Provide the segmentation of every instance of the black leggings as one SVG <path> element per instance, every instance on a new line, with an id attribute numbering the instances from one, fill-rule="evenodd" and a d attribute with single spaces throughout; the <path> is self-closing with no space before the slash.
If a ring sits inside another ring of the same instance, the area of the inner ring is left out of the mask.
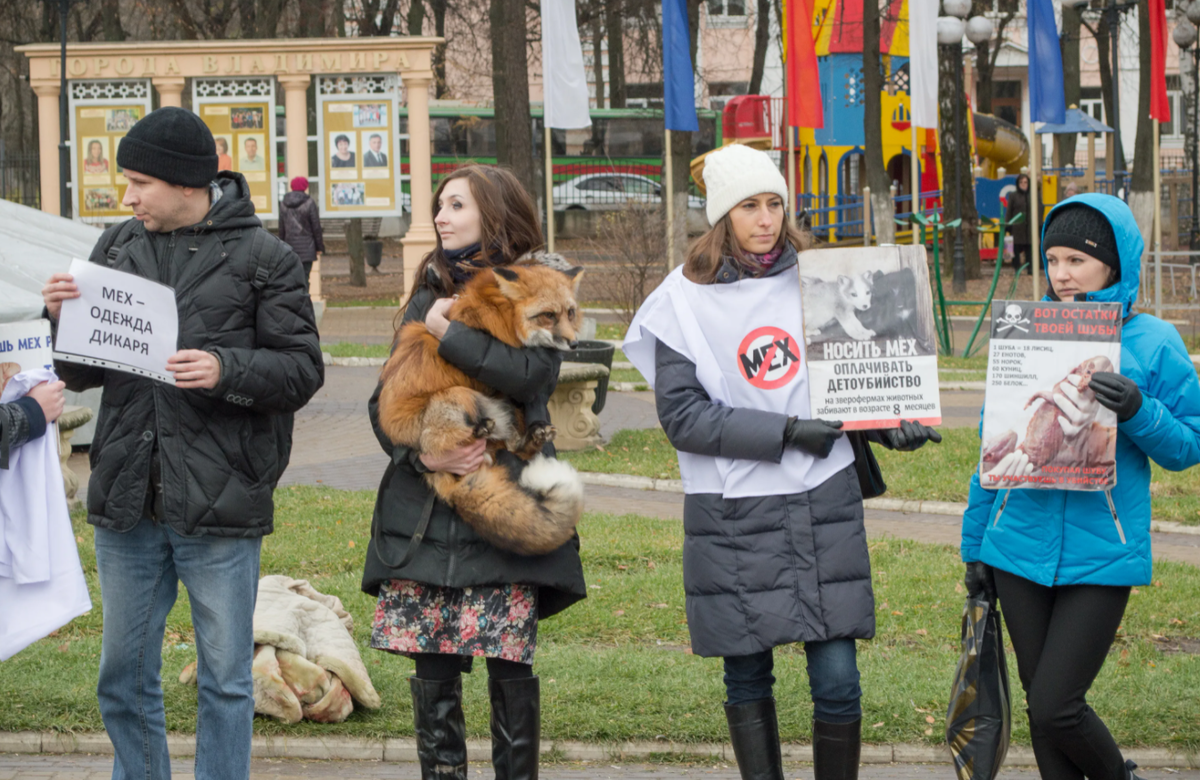
<path id="1" fill-rule="evenodd" d="M 415 653 L 411 656 L 415 662 L 415 675 L 418 679 L 442 681 L 454 679 L 462 673 L 471 671 L 471 657 L 447 654 L 425 653 Z M 533 677 L 531 665 L 498 658 L 488 658 L 486 660 L 488 674 L 491 679 L 507 680 Z"/>
<path id="2" fill-rule="evenodd" d="M 1026 244 L 1014 243 L 1013 248 L 1013 266 L 1014 270 L 1020 269 L 1021 265 L 1031 263 L 1032 253 L 1032 244 Z"/>
<path id="3" fill-rule="evenodd" d="M 1042 779 L 1052 780 L 1127 780 L 1122 754 L 1104 723 L 1086 702 L 1086 694 L 1101 669 L 1119 628 L 1130 592 L 1130 587 L 1080 585 L 1048 588 L 996 568 L 995 581 L 1002 612 L 1017 658 L 1020 679 L 1027 698 L 1032 744 Z"/>

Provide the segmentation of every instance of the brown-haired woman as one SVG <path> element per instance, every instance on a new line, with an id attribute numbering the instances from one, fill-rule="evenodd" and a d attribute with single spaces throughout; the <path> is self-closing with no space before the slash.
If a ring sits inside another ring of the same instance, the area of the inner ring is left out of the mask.
<path id="1" fill-rule="evenodd" d="M 391 459 L 380 486 L 362 584 L 363 591 L 378 597 L 371 646 L 415 659 L 415 674 L 410 680 L 419 760 L 423 779 L 465 780 L 467 759 L 460 673 L 469 672 L 474 655 L 487 660 L 495 777 L 510 780 L 536 779 L 540 730 L 539 681 L 532 671 L 538 621 L 561 611 L 586 596 L 577 538 L 546 556 L 526 557 L 503 551 L 484 540 L 447 505 L 437 500 L 427 507 L 430 490 L 421 475 L 432 470 L 464 475 L 478 469 L 484 460 L 484 439 L 438 458 L 390 442 L 378 427 L 378 387 L 368 407 L 377 437 Z M 468 165 L 443 179 L 434 196 L 434 221 L 438 236 L 437 247 L 423 259 L 396 328 L 420 320 L 440 339 L 440 357 L 524 408 L 527 417 L 548 420 L 547 403 L 557 380 L 562 353 L 548 348 L 512 348 L 483 332 L 445 319 L 453 294 L 480 269 L 511 264 L 541 247 L 542 238 L 534 205 L 515 177 L 504 169 Z"/>
<path id="2" fill-rule="evenodd" d="M 689 633 L 695 655 L 724 658 L 727 722 L 740 773 L 747 780 L 783 780 L 781 751 L 773 688 L 773 647 L 803 641 L 813 704 L 813 753 L 816 780 L 850 780 L 857 777 L 861 730 L 861 695 L 854 642 L 874 635 L 874 607 L 860 487 L 853 448 L 837 422 L 811 419 L 797 255 L 808 239 L 785 225 L 787 186 L 767 154 L 737 144 L 708 155 L 704 171 L 711 228 L 691 249 L 682 272 L 671 273 L 643 305 L 631 325 L 623 351 L 654 387 L 659 418 L 679 457 L 685 492 L 683 572 Z M 941 438 L 931 429 L 905 421 L 899 429 L 869 432 L 866 438 L 889 448 L 907 450 Z"/>

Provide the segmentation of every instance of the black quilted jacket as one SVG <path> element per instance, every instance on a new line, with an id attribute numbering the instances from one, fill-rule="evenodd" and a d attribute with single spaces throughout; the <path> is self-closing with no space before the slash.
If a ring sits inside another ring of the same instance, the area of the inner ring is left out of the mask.
<path id="1" fill-rule="evenodd" d="M 290 192 L 282 199 L 278 228 L 279 238 L 289 244 L 302 262 L 309 263 L 316 261 L 316 253 L 324 253 L 323 233 L 316 203 L 306 192 Z"/>
<path id="2" fill-rule="evenodd" d="M 255 231 L 263 231 L 249 199 L 248 185 L 240 174 L 222 171 L 218 179 L 223 194 L 200 224 L 167 234 L 149 233 L 138 223 L 111 263 L 112 267 L 171 285 L 175 289 L 179 316 L 179 348 L 213 351 L 222 363 L 221 380 L 213 390 L 185 390 L 136 375 L 58 361 L 54 368 L 72 391 L 103 386 L 102 401 L 90 454 L 92 472 L 87 497 L 89 523 L 116 531 L 129 531 L 144 517 L 153 457 L 162 480 L 160 519 L 179 534 L 254 538 L 273 531 L 273 490 L 287 463 L 291 448 L 292 414 L 305 405 L 324 382 L 323 363 L 313 312 L 299 261 L 289 248 L 267 233 L 261 265 L 271 271 L 261 293 L 252 286 L 250 248 Z M 122 225 L 104 232 L 89 261 L 104 264 Z"/>

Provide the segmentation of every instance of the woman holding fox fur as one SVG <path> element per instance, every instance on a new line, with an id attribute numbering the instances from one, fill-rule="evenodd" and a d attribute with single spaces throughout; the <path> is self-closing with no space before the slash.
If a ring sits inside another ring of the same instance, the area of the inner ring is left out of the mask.
<path id="1" fill-rule="evenodd" d="M 461 672 L 469 672 L 474 655 L 486 658 L 494 765 L 499 780 L 536 780 L 540 726 L 539 680 L 531 671 L 539 622 L 587 596 L 574 528 L 582 512 L 582 484 L 571 466 L 555 461 L 547 404 L 556 383 L 562 352 L 574 346 L 579 314 L 574 298 L 580 269 L 570 269 L 556 256 L 529 256 L 543 244 L 535 207 L 514 176 L 503 169 L 467 166 L 444 178 L 433 198 L 438 247 L 421 261 L 416 283 L 399 319 L 395 346 L 370 404 L 372 427 L 391 460 L 378 494 L 362 588 L 378 597 L 371 646 L 414 658 L 416 671 L 410 680 L 421 777 L 465 780 L 467 763 Z"/>
<path id="2" fill-rule="evenodd" d="M 861 694 L 854 641 L 874 636 L 874 605 L 857 467 L 874 466 L 868 440 L 891 449 L 912 450 L 941 436 L 919 423 L 904 421 L 899 429 L 843 434 L 840 423 L 811 419 L 796 250 L 806 248 L 808 238 L 786 224 L 787 185 L 767 153 L 735 144 L 708 155 L 703 172 L 710 230 L 691 247 L 685 265 L 671 273 L 647 299 L 631 325 L 623 351 L 654 387 L 659 418 L 679 457 L 685 492 L 683 569 L 688 625 L 694 654 L 724 659 L 727 722 L 740 773 L 745 780 L 783 780 L 783 771 L 773 686 L 773 647 L 803 641 L 814 708 L 813 729 L 814 768 L 816 780 L 849 780 L 857 777 L 861 730 Z M 765 334 L 771 339 L 757 371 L 739 365 L 755 365 L 749 346 Z"/>

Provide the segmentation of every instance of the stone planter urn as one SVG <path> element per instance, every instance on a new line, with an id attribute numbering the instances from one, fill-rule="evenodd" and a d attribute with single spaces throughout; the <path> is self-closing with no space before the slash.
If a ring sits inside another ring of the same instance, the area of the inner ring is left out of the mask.
<path id="1" fill-rule="evenodd" d="M 557 431 L 554 443 L 556 449 L 564 451 L 580 450 L 598 445 L 602 441 L 599 419 L 593 408 L 596 398 L 596 390 L 601 380 L 606 380 L 609 372 L 605 365 L 564 362 L 560 369 L 557 387 L 550 399 L 548 405 L 552 423 Z"/>

